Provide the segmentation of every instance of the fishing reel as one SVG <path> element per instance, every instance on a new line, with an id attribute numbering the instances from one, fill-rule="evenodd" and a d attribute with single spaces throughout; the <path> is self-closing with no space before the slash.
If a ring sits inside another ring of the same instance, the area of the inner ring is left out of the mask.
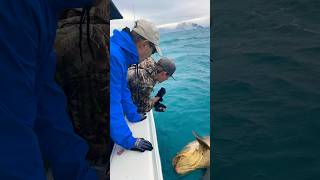
<path id="1" fill-rule="evenodd" d="M 162 87 L 158 92 L 155 97 L 159 97 L 159 99 L 155 104 L 154 106 L 155 110 L 155 111 L 160 112 L 164 112 L 166 109 L 167 107 L 163 104 L 161 103 L 159 103 L 163 101 L 163 97 L 166 93 L 166 92 L 165 88 Z"/>

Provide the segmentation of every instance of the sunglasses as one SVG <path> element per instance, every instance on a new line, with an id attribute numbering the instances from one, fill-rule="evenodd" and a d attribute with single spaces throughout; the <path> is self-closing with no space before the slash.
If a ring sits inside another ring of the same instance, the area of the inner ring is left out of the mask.
<path id="1" fill-rule="evenodd" d="M 150 46 L 152 50 L 152 54 L 156 53 L 156 49 L 153 43 L 149 42 L 149 46 Z"/>

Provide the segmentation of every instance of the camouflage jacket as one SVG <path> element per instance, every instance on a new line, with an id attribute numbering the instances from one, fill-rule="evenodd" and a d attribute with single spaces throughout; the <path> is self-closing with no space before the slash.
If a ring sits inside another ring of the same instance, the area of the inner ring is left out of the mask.
<path id="1" fill-rule="evenodd" d="M 90 161 L 97 165 L 105 165 L 109 163 L 109 155 L 112 149 L 109 134 L 110 134 L 109 127 L 109 79 L 109 24 L 97 23 L 94 16 L 90 15 L 91 19 L 90 26 L 90 37 L 89 37 L 94 55 L 92 56 L 87 40 L 87 33 L 86 21 L 82 26 L 82 61 L 80 56 L 79 39 L 80 35 L 79 26 L 81 11 L 74 8 L 64 12 L 58 24 L 55 46 L 57 57 L 57 66 L 56 79 L 59 85 L 63 88 L 68 100 L 68 110 L 71 117 L 75 132 L 86 140 L 89 145 L 89 151 L 87 157 Z M 104 1 L 104 6 L 108 6 L 108 1 Z M 103 8 L 108 9 L 108 7 Z"/>
<path id="2" fill-rule="evenodd" d="M 150 95 L 153 90 L 153 88 L 157 82 L 156 79 L 157 72 L 156 68 L 156 64 L 154 60 L 150 57 L 142 62 L 138 65 L 138 73 L 136 67 L 137 66 L 133 66 L 128 69 L 128 86 L 131 92 L 132 96 L 134 102 L 138 108 L 138 112 L 147 112 L 151 110 L 154 105 L 154 104 L 150 99 Z"/>

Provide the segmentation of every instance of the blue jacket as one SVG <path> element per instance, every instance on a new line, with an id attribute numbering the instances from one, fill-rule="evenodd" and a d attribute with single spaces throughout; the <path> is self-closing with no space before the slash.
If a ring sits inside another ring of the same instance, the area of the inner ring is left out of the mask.
<path id="1" fill-rule="evenodd" d="M 43 159 L 48 160 L 54 176 L 55 180 L 76 179 L 97 179 L 96 172 L 89 168 L 88 164 L 85 159 L 88 147 L 85 141 L 74 133 L 67 111 L 65 95 L 59 86 L 55 83 L 54 79 L 56 59 L 53 47 L 55 37 L 57 21 L 57 13 L 66 8 L 80 7 L 91 4 L 93 0 L 71 0 L 67 1 L 63 0 L 21 0 L 17 1 L 7 0 L 0 0 L 0 81 L 1 85 L 0 94 L 0 179 L 13 179 L 40 180 L 45 179 Z"/>
<path id="2" fill-rule="evenodd" d="M 137 107 L 133 104 L 130 91 L 127 86 L 127 74 L 128 66 L 132 64 L 137 64 L 139 61 L 137 49 L 133 41 L 127 32 L 115 30 L 110 40 L 110 124 L 111 138 L 119 145 L 127 149 L 131 149 L 133 146 L 136 140 L 133 136 L 125 120 L 125 114 L 129 121 L 135 122 L 140 121 L 141 115 L 137 113 Z"/>

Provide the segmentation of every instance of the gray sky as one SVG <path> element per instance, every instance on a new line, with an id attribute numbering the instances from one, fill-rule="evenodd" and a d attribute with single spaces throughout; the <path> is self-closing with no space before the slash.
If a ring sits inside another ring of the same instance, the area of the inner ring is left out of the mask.
<path id="1" fill-rule="evenodd" d="M 112 0 L 124 17 L 124 20 L 111 20 L 111 30 L 126 27 L 124 26 L 132 27 L 134 20 L 143 18 L 151 21 L 159 27 L 166 26 L 173 23 L 173 24 L 186 21 L 198 23 L 202 25 L 209 25 L 210 17 L 210 0 Z"/>

